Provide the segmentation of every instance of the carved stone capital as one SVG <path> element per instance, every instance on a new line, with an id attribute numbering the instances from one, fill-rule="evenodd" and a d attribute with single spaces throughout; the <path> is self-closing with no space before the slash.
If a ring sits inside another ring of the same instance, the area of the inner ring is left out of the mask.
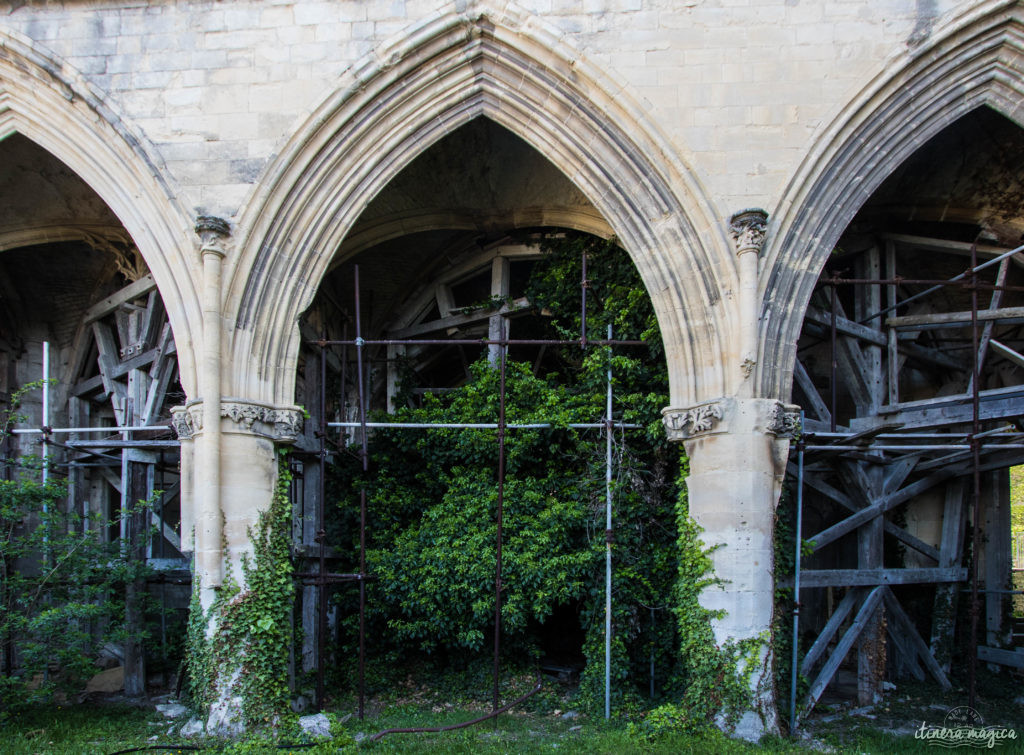
<path id="1" fill-rule="evenodd" d="M 222 426 L 222 432 L 247 433 L 259 435 L 280 444 L 293 443 L 302 432 L 305 419 L 304 412 L 298 407 L 277 407 L 242 399 L 226 398 L 221 401 L 220 416 L 229 423 Z M 180 439 L 191 439 L 203 431 L 203 405 L 201 401 L 194 401 L 185 406 L 172 408 L 172 422 Z"/>
<path id="2" fill-rule="evenodd" d="M 221 416 L 231 420 L 235 427 L 230 429 L 224 428 L 225 432 L 247 432 L 264 436 L 277 443 L 292 443 L 302 433 L 305 417 L 301 409 L 297 407 L 276 407 L 241 399 L 224 399 L 221 403 Z"/>
<path id="3" fill-rule="evenodd" d="M 230 235 L 230 226 L 226 221 L 220 218 L 209 216 L 198 216 L 195 227 L 195 231 L 200 240 L 200 257 L 211 253 L 223 258 L 226 254 L 226 243 Z"/>
<path id="4" fill-rule="evenodd" d="M 794 438 L 801 432 L 800 413 L 800 406 L 785 404 L 781 402 L 773 402 L 770 412 L 770 418 L 767 427 L 767 431 L 780 438 Z"/>
<path id="5" fill-rule="evenodd" d="M 760 255 L 763 246 L 767 224 L 767 213 L 760 209 L 748 209 L 735 214 L 730 218 L 730 230 L 736 250 L 737 256 L 750 252 Z"/>
<path id="6" fill-rule="evenodd" d="M 733 433 L 761 433 L 781 438 L 793 438 L 799 431 L 799 407 L 770 399 L 738 399 L 729 397 L 706 402 L 687 408 L 668 407 L 662 411 L 668 439 L 675 441 L 687 441 L 701 436 Z"/>
<path id="7" fill-rule="evenodd" d="M 724 403 L 720 401 L 713 401 L 685 409 L 669 407 L 663 410 L 663 420 L 669 440 L 675 441 L 687 440 L 696 436 L 712 432 L 724 416 Z"/>
<path id="8" fill-rule="evenodd" d="M 177 406 L 170 409 L 172 426 L 179 440 L 192 440 L 196 430 L 195 424 L 187 406 Z"/>

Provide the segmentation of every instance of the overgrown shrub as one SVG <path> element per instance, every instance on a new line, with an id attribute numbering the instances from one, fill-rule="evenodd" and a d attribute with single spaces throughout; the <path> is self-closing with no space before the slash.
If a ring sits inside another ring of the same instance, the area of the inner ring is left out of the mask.
<path id="1" fill-rule="evenodd" d="M 617 709 L 648 695 L 651 653 L 657 660 L 656 696 L 672 693 L 679 685 L 674 673 L 676 633 L 670 613 L 677 570 L 675 503 L 684 493 L 677 476 L 682 449 L 666 442 L 659 411 L 669 402 L 664 353 L 651 304 L 629 257 L 613 243 L 576 233 L 546 240 L 547 255 L 535 267 L 526 289 L 533 305 L 554 315 L 516 320 L 516 338 L 579 339 L 581 254 L 588 255 L 588 332 L 591 339 L 606 338 L 606 325 L 613 324 L 615 338 L 645 340 L 646 346 L 621 348 L 567 346 L 548 350 L 539 370 L 530 362 L 510 360 L 506 366 L 506 421 L 510 424 L 551 423 L 551 429 L 508 429 L 505 456 L 502 635 L 506 654 L 524 659 L 539 653 L 539 631 L 556 611 L 575 610 L 585 637 L 581 706 L 603 709 L 604 649 L 605 431 L 572 429 L 569 424 L 600 421 L 605 412 L 606 369 L 613 367 L 616 417 L 642 426 L 641 431 L 616 431 L 615 448 L 613 578 L 613 684 Z M 339 501 L 336 526 L 350 570 L 358 563 L 358 489 L 365 482 L 368 493 L 368 567 L 373 576 L 367 605 L 371 654 L 386 654 L 397 663 L 424 656 L 455 664 L 488 651 L 493 630 L 498 445 L 494 429 L 377 430 L 371 438 L 371 471 L 365 480 L 355 458 L 342 458 L 329 488 Z M 449 393 L 425 396 L 421 407 L 400 409 L 391 421 L 467 423 L 494 422 L 498 415 L 499 371 L 484 360 L 470 367 L 470 379 Z M 338 592 L 344 635 L 341 658 L 355 657 L 355 590 Z"/>
<path id="2" fill-rule="evenodd" d="M 40 459 L 4 460 L 15 473 L 14 479 L 0 481 L 0 648 L 3 654 L 0 669 L 0 717 L 61 692 L 80 692 L 86 680 L 98 671 L 95 662 L 103 645 L 124 643 L 124 585 L 145 576 L 146 565 L 128 558 L 117 542 L 105 542 L 100 538 L 111 522 L 95 517 L 86 529 L 80 515 L 68 511 L 66 483 L 52 475 L 44 485 L 39 479 Z M 40 386 L 37 381 L 15 392 L 9 407 L 0 418 L 0 441 L 21 418 L 16 414 L 19 398 Z M 136 507 L 147 507 L 150 502 L 139 502 Z M 130 518 L 134 510 L 122 514 Z"/>

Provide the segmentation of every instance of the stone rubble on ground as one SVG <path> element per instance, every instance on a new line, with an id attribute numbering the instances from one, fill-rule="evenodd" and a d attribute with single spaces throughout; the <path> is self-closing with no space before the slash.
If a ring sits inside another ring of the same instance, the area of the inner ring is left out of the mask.
<path id="1" fill-rule="evenodd" d="M 330 727 L 330 722 L 325 714 L 321 713 L 300 717 L 298 721 L 300 728 L 306 733 L 315 738 L 331 738 Z"/>

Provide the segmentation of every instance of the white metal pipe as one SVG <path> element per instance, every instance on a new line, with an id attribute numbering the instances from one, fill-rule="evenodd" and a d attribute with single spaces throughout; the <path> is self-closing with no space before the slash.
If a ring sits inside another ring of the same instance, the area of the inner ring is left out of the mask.
<path id="1" fill-rule="evenodd" d="M 334 428 L 345 428 L 360 427 L 390 429 L 497 429 L 497 423 L 410 423 L 368 422 L 364 423 L 352 422 L 329 422 L 325 425 Z M 556 426 L 551 423 L 538 423 L 516 424 L 505 424 L 505 429 L 549 429 Z M 565 426 L 572 429 L 604 429 L 607 423 L 601 422 L 593 423 L 571 423 Z M 631 423 L 621 423 L 613 423 L 614 427 L 626 429 L 640 429 L 642 425 Z"/>
<path id="2" fill-rule="evenodd" d="M 42 344 L 42 373 L 43 377 L 42 392 L 42 412 L 41 423 L 44 429 L 49 425 L 49 342 L 45 340 Z M 48 450 L 46 432 L 42 431 L 44 435 L 42 442 L 42 463 L 41 478 L 44 486 L 48 480 Z M 47 514 L 47 504 L 43 502 L 43 514 Z"/>
<path id="3" fill-rule="evenodd" d="M 170 430 L 170 426 L 164 425 L 134 425 L 130 426 L 98 427 L 84 427 L 50 428 L 50 435 L 60 434 L 83 433 L 104 433 L 113 435 L 126 431 L 163 430 Z M 14 434 L 43 434 L 43 429 L 28 428 L 23 429 L 16 429 L 11 432 Z"/>

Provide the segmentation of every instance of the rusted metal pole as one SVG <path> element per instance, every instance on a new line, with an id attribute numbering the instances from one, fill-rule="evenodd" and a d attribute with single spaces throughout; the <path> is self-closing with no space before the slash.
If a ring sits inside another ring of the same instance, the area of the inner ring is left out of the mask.
<path id="1" fill-rule="evenodd" d="M 971 293 L 972 375 L 972 432 L 970 440 L 972 459 L 972 515 L 973 519 L 970 624 L 969 663 L 969 705 L 973 708 L 976 704 L 976 686 L 979 598 L 978 590 L 980 546 L 980 439 L 980 379 L 978 319 L 977 258 L 976 244 L 972 244 L 971 253 L 970 287 Z"/>
<path id="2" fill-rule="evenodd" d="M 506 368 L 507 346 L 500 346 L 499 383 L 499 414 L 497 431 L 498 447 L 498 464 L 497 475 L 498 479 L 496 525 L 495 611 L 493 674 L 493 712 L 499 711 L 499 680 L 502 594 L 502 562 L 505 461 L 506 383 Z M 505 323 L 503 319 L 501 324 L 502 336 L 504 338 Z"/>
<path id="3" fill-rule="evenodd" d="M 327 617 L 326 560 L 325 492 L 326 458 L 326 348 L 321 347 L 320 354 L 319 429 L 319 447 L 318 451 L 319 471 L 316 517 L 317 529 L 315 537 L 318 544 L 318 569 L 317 590 L 318 612 L 316 675 L 316 691 L 317 711 L 323 711 L 325 704 L 325 676 Z"/>
<path id="4" fill-rule="evenodd" d="M 581 347 L 585 349 L 587 345 L 587 291 L 590 284 L 587 275 L 587 255 L 585 251 L 581 254 L 581 333 L 579 343 Z"/>
<path id="5" fill-rule="evenodd" d="M 837 297 L 837 289 L 834 282 L 831 287 L 831 321 L 830 325 L 831 361 L 830 389 L 831 393 L 830 420 L 830 432 L 836 432 L 837 424 Z"/>
<path id="6" fill-rule="evenodd" d="M 612 419 L 613 395 L 611 358 L 610 354 L 607 369 L 606 407 L 606 449 L 605 470 L 606 504 L 606 538 L 605 613 L 605 684 L 604 697 L 605 719 L 610 719 L 611 680 L 612 601 L 612 548 L 613 544 L 612 511 L 613 490 L 612 479 L 613 424 Z M 607 325 L 608 339 L 612 338 L 612 324 Z"/>
<path id="7" fill-rule="evenodd" d="M 361 440 L 360 453 L 363 478 L 360 490 L 359 580 L 359 652 L 358 685 L 358 715 L 360 720 L 364 719 L 365 686 L 365 614 L 366 592 L 366 527 L 367 511 L 365 479 L 368 468 L 368 457 L 365 390 L 363 371 L 363 350 L 365 346 L 362 338 L 359 266 L 355 265 L 354 274 L 355 297 L 356 335 L 355 343 L 357 359 L 358 409 L 361 426 Z"/>

